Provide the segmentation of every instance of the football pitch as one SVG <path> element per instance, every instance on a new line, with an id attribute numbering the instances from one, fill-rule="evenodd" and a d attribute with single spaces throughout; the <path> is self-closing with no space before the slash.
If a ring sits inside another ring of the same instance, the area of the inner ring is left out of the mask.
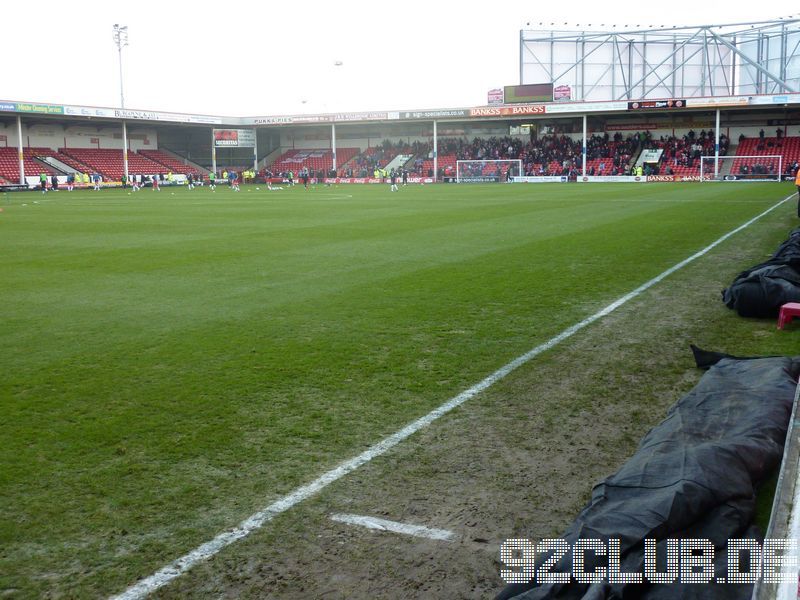
<path id="1" fill-rule="evenodd" d="M 666 184 L 409 186 L 391 194 L 386 185 L 267 189 L 195 189 L 5 194 L 0 203 L 0 597 L 108 597 L 126 588 L 433 410 L 518 357 L 614 302 L 792 194 L 792 184 Z M 797 224 L 794 197 L 643 293 L 610 324 L 595 323 L 516 370 L 507 386 L 485 392 L 437 422 L 424 445 L 416 433 L 376 462 L 371 482 L 397 478 L 386 495 L 380 484 L 370 485 L 371 500 L 385 507 L 407 495 L 458 530 L 458 510 L 433 505 L 446 476 L 436 461 L 454 459 L 447 475 L 462 498 L 489 494 L 480 477 L 503 466 L 492 463 L 492 447 L 456 443 L 447 426 L 470 416 L 465 430 L 476 439 L 491 439 L 483 424 L 519 400 L 513 385 L 548 403 L 521 410 L 504 425 L 485 425 L 512 447 L 528 424 L 543 444 L 584 419 L 609 438 L 581 446 L 594 466 L 575 472 L 566 457 L 548 476 L 573 482 L 537 506 L 535 518 L 557 534 L 587 499 L 592 485 L 633 452 L 639 439 L 695 380 L 687 349 L 691 341 L 734 354 L 797 354 L 796 332 L 776 332 L 773 321 L 739 319 L 721 304 L 719 292 L 740 271 L 765 259 Z M 289 555 L 300 565 L 316 533 L 331 512 L 350 512 L 340 499 L 364 509 L 366 478 L 357 471 L 336 482 L 336 494 L 315 499 L 319 515 L 302 519 L 291 511 L 264 525 L 258 552 L 253 542 L 221 551 L 223 564 L 213 558 L 160 592 L 185 597 L 321 595 L 327 589 L 348 590 L 348 597 L 381 597 L 366 573 L 406 596 L 436 597 L 435 588 L 402 588 L 402 582 L 426 577 L 420 566 L 370 569 L 369 534 L 348 539 L 358 556 L 327 555 L 327 570 L 286 569 L 287 575 L 264 574 L 259 564 Z M 487 571 L 463 595 L 499 589 L 496 542 L 523 533 L 525 507 L 533 510 L 528 491 L 515 501 L 519 482 L 498 485 L 512 511 L 499 525 L 464 517 L 490 544 L 474 552 Z M 593 404 L 613 404 L 612 396 L 625 396 L 625 408 L 615 421 Z M 333 581 L 331 573 L 347 570 L 350 562 L 360 575 Z M 402 554 L 399 538 L 384 537 L 383 544 Z M 420 456 L 434 442 L 445 457 Z"/>

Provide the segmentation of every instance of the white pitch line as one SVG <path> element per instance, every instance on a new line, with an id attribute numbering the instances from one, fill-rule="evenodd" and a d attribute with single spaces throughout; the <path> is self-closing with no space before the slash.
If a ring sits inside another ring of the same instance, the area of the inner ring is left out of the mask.
<path id="1" fill-rule="evenodd" d="M 335 521 L 353 525 L 362 526 L 371 529 L 394 532 L 417 537 L 422 537 L 442 541 L 450 541 L 456 536 L 453 532 L 446 530 L 414 525 L 393 521 L 373 517 L 350 514 L 333 514 L 330 518 Z"/>
<path id="2" fill-rule="evenodd" d="M 701 250 L 628 293 L 604 308 L 508 363 L 468 389 L 356 456 L 326 472 L 310 483 L 298 488 L 242 521 L 238 526 L 222 533 L 130 587 L 124 592 L 111 598 L 114 600 L 140 600 L 175 579 L 199 563 L 213 556 L 232 543 L 249 535 L 277 515 L 285 512 L 361 466 L 382 455 L 415 433 L 424 428 L 505 377 L 517 368 L 615 310 L 673 273 L 702 256 L 732 236 L 746 228 L 793 197 L 793 193 L 737 228 L 725 234 Z"/>

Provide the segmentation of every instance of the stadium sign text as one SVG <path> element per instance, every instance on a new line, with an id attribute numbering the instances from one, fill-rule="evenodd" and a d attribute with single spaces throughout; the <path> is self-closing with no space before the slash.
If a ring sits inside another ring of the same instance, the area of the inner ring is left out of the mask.
<path id="1" fill-rule="evenodd" d="M 568 176 L 514 176 L 511 180 L 512 183 L 568 183 Z"/>
<path id="2" fill-rule="evenodd" d="M 580 182 L 603 183 L 642 183 L 646 181 L 647 177 L 633 176 L 584 176 L 582 177 L 578 177 L 577 181 Z"/>
<path id="3" fill-rule="evenodd" d="M 577 582 L 583 584 L 751 584 L 762 581 L 768 584 L 794 583 L 796 590 L 798 578 L 798 539 L 767 538 L 762 541 L 744 538 L 727 540 L 725 568 L 721 571 L 715 562 L 716 546 L 708 539 L 675 539 L 661 540 L 647 537 L 644 541 L 644 559 L 638 571 L 622 571 L 624 545 L 620 539 L 580 538 L 571 543 L 564 539 L 545 539 L 536 544 L 531 540 L 523 538 L 512 538 L 504 541 L 500 548 L 501 562 L 509 568 L 500 569 L 500 576 L 508 583 L 568 584 Z M 659 564 L 657 550 L 660 545 L 666 547 L 665 564 Z"/>
<path id="4" fill-rule="evenodd" d="M 711 176 L 689 175 L 651 175 L 646 177 L 646 182 L 690 182 L 697 181 L 710 180 Z"/>
<path id="5" fill-rule="evenodd" d="M 685 108 L 687 103 L 685 99 L 668 99 L 666 100 L 647 100 L 628 102 L 628 110 L 655 109 L 666 109 Z"/>
<path id="6" fill-rule="evenodd" d="M 128 119 L 158 120 L 159 117 L 157 112 L 145 111 L 123 110 L 114 110 L 114 117 Z"/>
<path id="7" fill-rule="evenodd" d="M 474 117 L 495 116 L 524 115 L 543 114 L 547 111 L 545 105 L 539 104 L 535 105 L 526 105 L 495 107 L 481 107 L 470 109 L 470 116 Z"/>
<path id="8" fill-rule="evenodd" d="M 215 147 L 255 147 L 256 143 L 255 132 L 249 129 L 244 130 L 240 129 L 214 129 L 213 132 L 214 143 Z"/>
<path id="9" fill-rule="evenodd" d="M 64 114 L 64 107 L 62 106 L 44 104 L 16 103 L 15 108 L 16 112 L 24 112 L 42 114 Z"/>
<path id="10" fill-rule="evenodd" d="M 455 110 L 443 110 L 421 111 L 402 112 L 400 114 L 403 119 L 428 119 L 439 118 L 462 117 L 468 116 L 467 110 Z"/>

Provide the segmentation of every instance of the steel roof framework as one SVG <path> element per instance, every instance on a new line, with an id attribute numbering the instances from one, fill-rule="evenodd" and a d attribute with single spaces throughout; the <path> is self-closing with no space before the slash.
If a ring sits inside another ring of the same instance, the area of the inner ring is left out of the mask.
<path id="1" fill-rule="evenodd" d="M 680 98 L 788 93 L 800 91 L 800 19 L 790 18 L 763 22 L 725 25 L 682 26 L 636 29 L 614 27 L 600 31 L 520 30 L 520 83 L 550 83 L 570 86 L 573 101 L 614 101 L 659 98 Z"/>

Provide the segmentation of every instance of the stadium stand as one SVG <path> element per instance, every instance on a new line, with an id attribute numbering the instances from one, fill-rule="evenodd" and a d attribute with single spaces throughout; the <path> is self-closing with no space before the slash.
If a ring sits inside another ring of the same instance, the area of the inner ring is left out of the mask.
<path id="1" fill-rule="evenodd" d="M 756 156 L 779 155 L 783 157 L 781 170 L 788 175 L 794 174 L 794 164 L 800 161 L 800 137 L 782 137 L 746 138 L 740 139 L 736 152 L 736 156 Z M 737 158 L 732 161 L 731 174 L 737 175 L 758 173 L 759 170 L 764 169 L 766 173 L 777 173 L 779 166 L 776 160 L 760 160 L 756 158 Z"/>
<path id="2" fill-rule="evenodd" d="M 192 165 L 187 165 L 180 159 L 168 153 L 161 150 L 145 150 L 143 149 L 138 151 L 139 154 L 161 165 L 163 169 L 169 170 L 174 173 L 183 174 L 196 173 L 199 169 Z"/>
<path id="3" fill-rule="evenodd" d="M 99 172 L 104 178 L 119 181 L 124 173 L 123 159 L 121 150 L 111 149 L 61 148 L 59 152 L 76 160 L 88 166 L 90 170 Z M 128 169 L 130 173 L 152 174 L 165 172 L 166 167 L 136 152 L 128 152 Z"/>
<path id="4" fill-rule="evenodd" d="M 663 154 L 657 168 L 657 174 L 662 174 L 682 176 L 700 176 L 700 160 L 702 156 L 713 156 L 715 140 L 711 130 L 707 134 L 704 130 L 698 135 L 691 129 L 688 133 L 679 138 L 674 136 L 662 137 L 657 140 L 653 140 L 648 137 L 643 144 L 643 148 L 663 149 Z M 720 156 L 726 156 L 729 146 L 729 139 L 723 135 L 720 139 Z"/>
<path id="5" fill-rule="evenodd" d="M 297 173 L 304 167 L 315 172 L 322 171 L 327 172 L 331 170 L 333 161 L 333 155 L 331 150 L 319 149 L 295 149 L 285 152 L 276 159 L 268 169 L 274 173 L 284 173 L 290 171 Z M 359 148 L 337 148 L 337 165 L 344 165 L 359 153 Z"/>
<path id="6" fill-rule="evenodd" d="M 38 156 L 54 156 L 56 153 L 48 148 L 23 148 L 23 158 L 25 162 L 25 171 L 28 176 L 38 175 L 43 171 L 49 176 L 62 174 L 61 172 L 41 161 L 36 158 Z M 9 182 L 19 182 L 19 161 L 17 148 L 9 147 L 4 147 L 0 149 L 0 176 Z"/>

